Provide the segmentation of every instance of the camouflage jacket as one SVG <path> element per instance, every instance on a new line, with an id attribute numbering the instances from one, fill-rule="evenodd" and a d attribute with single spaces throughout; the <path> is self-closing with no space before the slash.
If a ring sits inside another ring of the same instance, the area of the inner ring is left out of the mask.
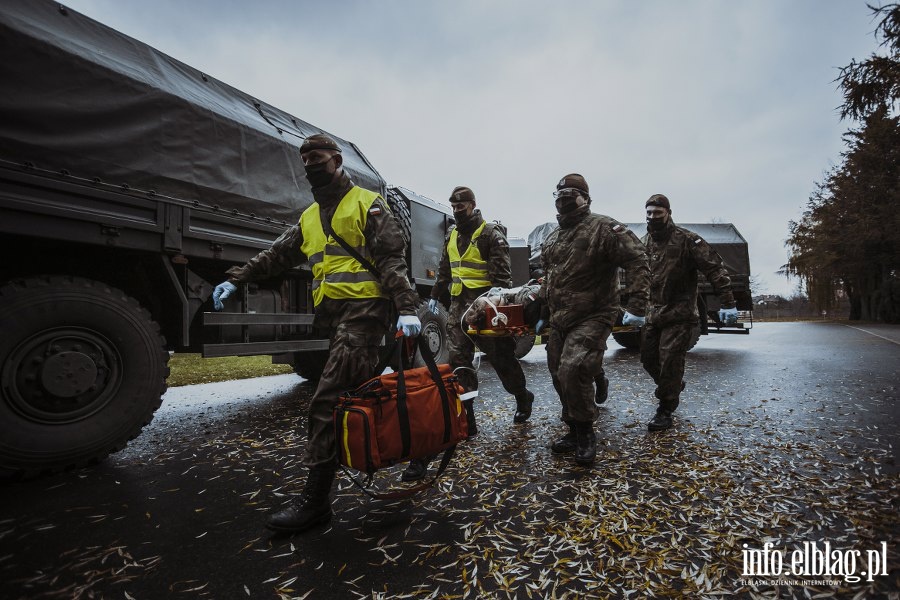
<path id="1" fill-rule="evenodd" d="M 644 316 L 648 297 L 649 271 L 644 246 L 628 228 L 610 217 L 591 213 L 590 206 L 584 206 L 564 216 L 558 216 L 560 227 L 549 235 L 542 245 L 541 255 L 544 272 L 544 284 L 540 291 L 545 301 L 551 327 L 566 330 L 587 320 L 598 320 L 612 327 L 619 312 L 620 297 L 618 268 L 625 268 L 630 287 L 625 291 L 629 297 L 627 310 L 637 316 Z"/>
<path id="2" fill-rule="evenodd" d="M 697 303 L 698 271 L 704 275 L 720 296 L 723 308 L 735 307 L 735 302 L 731 289 L 731 280 L 720 256 L 699 235 L 676 225 L 670 221 L 665 230 L 655 236 L 649 233 L 644 236 L 643 241 L 647 248 L 651 272 L 649 324 L 660 326 L 676 323 L 697 323 L 699 318 Z"/>
<path id="3" fill-rule="evenodd" d="M 379 197 L 373 204 L 368 216 L 364 232 L 367 248 L 381 274 L 380 285 L 385 296 L 393 300 L 396 310 L 401 314 L 407 315 L 416 314 L 419 301 L 418 296 L 409 283 L 404 243 L 400 228 L 383 199 Z M 242 266 L 230 268 L 227 272 L 233 282 L 252 282 L 276 276 L 308 261 L 300 250 L 303 240 L 300 224 L 291 227 L 274 241 L 271 247 L 261 252 Z M 389 326 L 390 312 L 389 300 L 379 299 L 339 300 L 326 298 L 316 308 L 315 325 L 322 328 L 335 327 L 340 322 L 365 319 L 376 319 Z M 321 218 L 330 221 L 340 201 L 354 186 L 349 177 L 345 173 L 338 180 L 326 186 L 312 189 L 315 200 L 320 204 Z"/>
<path id="4" fill-rule="evenodd" d="M 492 223 L 487 223 L 481 234 L 476 240 L 476 244 L 483 259 L 487 262 L 488 277 L 492 287 L 510 288 L 512 284 L 511 277 L 511 265 L 508 241 L 502 227 Z M 448 249 L 452 228 L 446 236 L 437 278 L 431 292 L 431 298 L 438 298 L 447 291 L 451 284 L 452 278 Z M 484 221 L 480 211 L 476 209 L 473 214 L 472 221 L 466 224 L 465 230 L 458 228 L 457 247 L 461 256 L 465 251 L 466 247 L 471 243 L 471 235 Z M 470 297 L 469 302 L 486 290 L 472 290 L 475 294 L 470 294 L 468 288 L 464 288 L 463 293 L 459 298 Z"/>

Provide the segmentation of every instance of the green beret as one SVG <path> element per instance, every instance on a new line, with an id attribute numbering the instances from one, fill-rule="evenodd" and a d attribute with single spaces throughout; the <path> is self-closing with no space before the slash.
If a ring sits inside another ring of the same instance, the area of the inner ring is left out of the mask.
<path id="1" fill-rule="evenodd" d="M 467 202 L 474 202 L 476 201 L 474 193 L 470 188 L 463 186 L 457 186 L 451 193 L 449 200 L 450 203 Z"/>
<path id="2" fill-rule="evenodd" d="M 300 153 L 304 153 L 315 150 L 329 150 L 341 152 L 341 149 L 335 141 L 330 137 L 324 134 L 313 134 L 305 139 L 300 148 Z"/>

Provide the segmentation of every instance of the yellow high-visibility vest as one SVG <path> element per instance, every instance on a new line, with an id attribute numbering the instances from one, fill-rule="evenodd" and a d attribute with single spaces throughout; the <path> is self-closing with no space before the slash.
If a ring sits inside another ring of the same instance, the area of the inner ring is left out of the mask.
<path id="1" fill-rule="evenodd" d="M 326 238 L 321 222 L 319 204 L 314 203 L 302 213 L 299 223 L 303 238 L 301 250 L 307 257 L 313 274 L 313 300 L 316 307 L 324 298 L 337 299 L 363 299 L 384 297 L 380 285 L 375 276 L 354 258 L 330 236 Z M 332 230 L 362 256 L 374 264 L 366 248 L 364 232 L 370 207 L 380 195 L 355 185 L 341 200 L 331 221 Z"/>
<path id="2" fill-rule="evenodd" d="M 492 284 L 488 278 L 487 262 L 483 259 L 477 246 L 476 242 L 487 222 L 483 222 L 472 234 L 471 242 L 461 257 L 457 245 L 458 232 L 455 228 L 451 233 L 448 244 L 448 256 L 450 261 L 452 281 L 450 290 L 451 296 L 459 296 L 462 292 L 464 286 L 470 289 L 488 287 Z"/>

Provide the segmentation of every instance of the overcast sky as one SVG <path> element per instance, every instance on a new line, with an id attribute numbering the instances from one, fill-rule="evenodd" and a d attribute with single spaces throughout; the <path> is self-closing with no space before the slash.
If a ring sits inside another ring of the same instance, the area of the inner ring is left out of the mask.
<path id="1" fill-rule="evenodd" d="M 595 211 L 628 223 L 644 220 L 644 201 L 655 192 L 669 196 L 676 222 L 733 222 L 750 244 L 751 268 L 762 284 L 758 292 L 789 294 L 796 284 L 775 273 L 787 258 L 788 220 L 799 218 L 815 183 L 840 160 L 843 133 L 855 123 L 838 121 L 837 69 L 876 50 L 873 19 L 863 0 L 799 0 L 591 2 L 424 0 L 369 1 L 181 0 L 70 0 L 64 4 L 321 128 L 356 143 L 387 181 L 443 202 L 457 184 L 471 187 L 486 218 L 506 223 L 511 236 L 525 237 L 538 224 L 556 219 L 551 195 L 560 177 L 574 171 L 588 178 Z"/>

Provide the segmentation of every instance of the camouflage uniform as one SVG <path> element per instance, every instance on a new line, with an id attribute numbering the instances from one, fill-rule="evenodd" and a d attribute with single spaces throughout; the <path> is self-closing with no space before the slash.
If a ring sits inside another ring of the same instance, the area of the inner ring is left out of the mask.
<path id="1" fill-rule="evenodd" d="M 655 394 L 659 401 L 659 409 L 671 412 L 677 408 L 683 381 L 686 354 L 695 328 L 699 321 L 697 302 L 698 271 L 703 273 L 719 294 L 723 308 L 735 307 L 730 279 L 721 258 L 699 235 L 677 226 L 669 220 L 664 230 L 659 233 L 645 235 L 643 241 L 647 248 L 651 269 L 650 305 L 646 323 L 642 333 L 641 363 L 657 385 Z"/>
<path id="2" fill-rule="evenodd" d="M 330 343 L 328 359 L 309 408 L 308 441 L 304 462 L 310 468 L 336 466 L 336 451 L 332 415 L 339 394 L 360 384 L 375 375 L 374 371 L 378 362 L 379 348 L 392 323 L 390 297 L 394 302 L 394 306 L 401 315 L 416 315 L 419 299 L 408 282 L 405 247 L 399 226 L 382 199 L 378 197 L 370 208 L 364 232 L 368 251 L 381 274 L 380 285 L 386 298 L 338 300 L 325 297 L 315 309 L 314 326 L 329 333 Z M 282 234 L 272 245 L 241 267 L 232 267 L 228 272 L 233 282 L 249 282 L 272 277 L 307 261 L 300 249 L 303 239 L 300 225 L 295 225 Z M 345 173 L 335 181 L 311 191 L 319 204 L 322 222 L 330 222 L 339 203 L 354 185 Z"/>
<path id="3" fill-rule="evenodd" d="M 450 363 L 455 370 L 461 385 L 467 392 L 478 390 L 478 379 L 473 367 L 475 344 L 462 327 L 468 327 L 462 323 L 463 316 L 474 300 L 492 287 L 511 288 L 511 266 L 508 242 L 502 228 L 488 223 L 476 241 L 479 252 L 487 263 L 488 277 L 491 283 L 490 287 L 471 289 L 463 285 L 461 295 L 451 297 L 448 328 Z M 477 347 L 484 352 L 497 373 L 504 388 L 508 393 L 518 396 L 526 392 L 526 380 L 521 366 L 515 356 L 515 339 L 511 337 L 495 337 L 477 336 Z M 448 249 L 450 238 L 448 233 L 440 263 L 437 279 L 431 293 L 431 297 L 437 299 L 447 291 L 452 281 L 451 267 Z M 471 242 L 472 233 L 485 221 L 477 208 L 468 222 L 457 227 L 457 244 L 461 255 Z"/>
<path id="4" fill-rule="evenodd" d="M 626 292 L 629 296 L 628 311 L 637 316 L 644 314 L 648 293 L 649 272 L 644 248 L 640 241 L 627 227 L 609 217 L 591 213 L 587 204 L 565 215 L 557 215 L 560 227 L 543 242 L 541 253 L 545 277 L 541 292 L 545 302 L 545 311 L 551 329 L 547 346 L 548 365 L 554 385 L 562 405 L 562 420 L 571 425 L 577 422 L 590 423 L 598 416 L 594 398 L 594 380 L 602 374 L 602 361 L 607 339 L 618 314 L 620 298 L 618 268 L 625 268 L 630 284 Z"/>

